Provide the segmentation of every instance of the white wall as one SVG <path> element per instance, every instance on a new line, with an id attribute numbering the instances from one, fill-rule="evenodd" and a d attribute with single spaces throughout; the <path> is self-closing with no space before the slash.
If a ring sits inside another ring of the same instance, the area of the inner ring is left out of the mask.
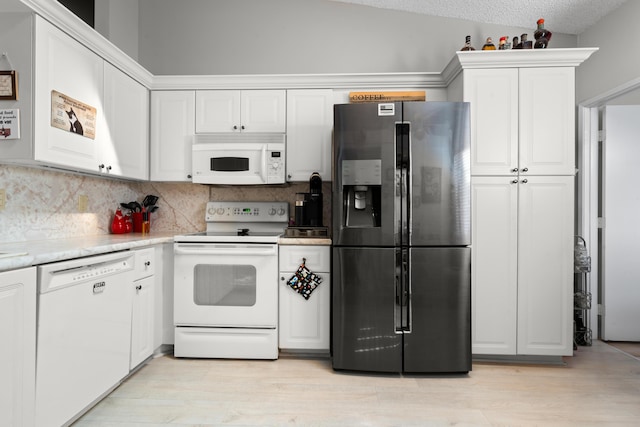
<path id="1" fill-rule="evenodd" d="M 133 59 L 138 61 L 138 14 L 139 16 L 138 0 L 96 0 L 95 5 L 95 29 Z"/>
<path id="2" fill-rule="evenodd" d="M 536 23 L 532 22 L 530 28 L 507 27 L 454 19 L 429 16 L 322 0 L 139 0 L 140 9 L 139 62 L 152 73 L 158 75 L 358 73 L 401 72 L 440 72 L 464 43 L 465 35 L 470 34 L 475 47 L 479 49 L 490 35 L 496 43 L 501 35 L 512 37 L 526 32 L 532 40 Z M 554 32 L 551 47 L 577 47 L 577 37 L 556 32 L 549 22 L 549 29 Z"/>
<path id="3" fill-rule="evenodd" d="M 634 46 L 635 42 L 640 38 L 640 26 L 638 22 L 640 15 L 640 2 L 631 0 L 625 3 L 578 36 L 578 47 L 599 47 L 599 51 L 593 54 L 590 59 L 579 67 L 576 74 L 576 93 L 578 102 L 584 101 L 609 91 L 629 81 L 640 77 L 640 56 Z"/>

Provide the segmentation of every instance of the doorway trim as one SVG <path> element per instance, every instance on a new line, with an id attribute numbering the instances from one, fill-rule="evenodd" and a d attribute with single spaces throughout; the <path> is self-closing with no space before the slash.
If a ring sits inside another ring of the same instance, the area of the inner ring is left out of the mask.
<path id="1" fill-rule="evenodd" d="M 589 99 L 578 104 L 578 122 L 577 165 L 578 169 L 577 192 L 577 202 L 576 232 L 584 238 L 591 256 L 591 270 L 589 279 L 591 283 L 592 293 L 592 309 L 590 313 L 590 322 L 594 339 L 600 336 L 598 317 L 600 303 L 598 293 L 592 291 L 598 289 L 599 265 L 599 255 L 597 249 L 600 245 L 598 230 L 599 226 L 598 210 L 599 194 L 598 196 L 599 132 L 600 109 L 610 101 L 640 88 L 640 77 L 631 80 L 606 92 Z"/>

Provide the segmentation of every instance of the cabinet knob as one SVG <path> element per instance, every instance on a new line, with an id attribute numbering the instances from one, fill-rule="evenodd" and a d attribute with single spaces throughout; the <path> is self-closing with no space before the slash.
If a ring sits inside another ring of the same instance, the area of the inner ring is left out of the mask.
<path id="1" fill-rule="evenodd" d="M 142 289 L 142 285 L 137 285 L 136 288 L 137 292 L 138 291 Z"/>
<path id="2" fill-rule="evenodd" d="M 511 184 L 516 184 L 519 182 L 517 181 L 519 180 L 515 179 L 511 181 Z"/>
<path id="3" fill-rule="evenodd" d="M 516 173 L 518 172 L 518 168 L 517 167 L 512 169 L 511 168 L 511 172 Z"/>
<path id="4" fill-rule="evenodd" d="M 107 171 L 109 171 L 113 168 L 110 166 L 111 165 L 107 166 L 106 170 L 107 168 Z"/>
<path id="5" fill-rule="evenodd" d="M 151 262 L 149 261 L 147 261 L 143 264 L 148 267 L 149 266 L 151 265 Z"/>
<path id="6" fill-rule="evenodd" d="M 280 281 L 285 281 L 286 280 L 285 277 L 282 276 L 280 279 L 282 280 Z"/>
<path id="7" fill-rule="evenodd" d="M 189 173 L 187 176 L 188 179 L 191 179 L 192 177 L 191 173 L 190 175 Z"/>
<path id="8" fill-rule="evenodd" d="M 101 164 L 98 166 L 100 170 L 104 169 L 105 165 L 103 164 Z"/>
<path id="9" fill-rule="evenodd" d="M 233 130 L 237 130 L 238 128 L 235 124 L 233 127 Z"/>
<path id="10" fill-rule="evenodd" d="M 528 168 L 526 167 L 522 169 L 522 172 L 528 172 Z"/>
<path id="11" fill-rule="evenodd" d="M 244 124 L 243 126 L 242 124 L 241 129 L 244 130 L 245 128 Z"/>
<path id="12" fill-rule="evenodd" d="M 521 183 L 525 184 L 529 181 L 527 179 L 523 179 L 521 182 Z"/>

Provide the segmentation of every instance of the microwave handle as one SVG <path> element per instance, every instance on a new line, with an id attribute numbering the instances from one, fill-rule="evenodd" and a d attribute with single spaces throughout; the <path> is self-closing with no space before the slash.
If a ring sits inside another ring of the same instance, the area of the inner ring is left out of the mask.
<path id="1" fill-rule="evenodd" d="M 267 146 L 263 144 L 262 151 L 262 165 L 260 171 L 262 181 L 265 183 L 267 182 L 266 176 L 267 162 Z"/>

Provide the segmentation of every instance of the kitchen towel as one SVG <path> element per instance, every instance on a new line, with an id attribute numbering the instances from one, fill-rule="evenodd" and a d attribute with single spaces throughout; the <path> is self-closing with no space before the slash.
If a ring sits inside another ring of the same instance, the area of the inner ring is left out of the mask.
<path id="1" fill-rule="evenodd" d="M 302 296 L 307 300 L 310 298 L 311 294 L 317 287 L 322 282 L 322 278 L 308 269 L 305 264 L 306 260 L 303 258 L 303 262 L 293 276 L 289 279 L 287 283 L 291 288 Z"/>

